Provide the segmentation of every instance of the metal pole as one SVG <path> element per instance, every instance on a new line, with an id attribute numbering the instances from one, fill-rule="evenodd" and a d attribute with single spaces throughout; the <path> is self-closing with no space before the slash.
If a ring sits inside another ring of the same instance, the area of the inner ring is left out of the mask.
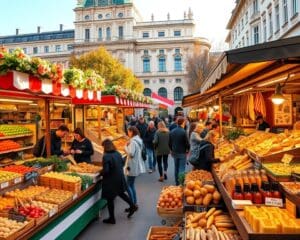
<path id="1" fill-rule="evenodd" d="M 219 124 L 219 128 L 220 138 L 223 134 L 222 133 L 222 113 L 223 115 L 222 108 L 222 98 L 220 94 L 218 98 L 219 100 L 219 113 L 220 119 Z"/>
<path id="2" fill-rule="evenodd" d="M 51 155 L 51 137 L 50 120 L 50 101 L 47 97 L 45 100 L 45 129 L 46 145 L 46 149 L 47 157 L 50 157 Z"/>

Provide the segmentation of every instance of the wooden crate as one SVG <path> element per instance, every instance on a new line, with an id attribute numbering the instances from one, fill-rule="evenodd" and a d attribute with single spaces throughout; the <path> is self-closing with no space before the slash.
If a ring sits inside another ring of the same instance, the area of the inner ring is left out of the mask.
<path id="1" fill-rule="evenodd" d="M 151 226 L 148 232 L 147 237 L 146 239 L 149 240 L 153 239 L 150 237 L 153 235 L 162 234 L 163 239 L 168 239 L 172 240 L 176 234 L 176 233 L 180 234 L 181 230 L 179 227 L 174 227 L 156 226 Z M 157 240 L 162 238 L 154 238 L 157 239 Z M 170 234 L 166 234 L 169 232 Z M 175 234 L 171 234 L 171 233 L 175 232 L 173 233 Z"/>
<path id="2" fill-rule="evenodd" d="M 32 228 L 33 228 L 35 223 L 34 220 L 29 220 L 29 223 L 26 225 L 21 229 L 20 230 L 13 233 L 9 236 L 5 238 L 4 237 L 0 237 L 0 240 L 15 240 L 19 238 L 19 236 L 22 236 L 23 235 Z"/>
<path id="3" fill-rule="evenodd" d="M 164 217 L 179 217 L 183 216 L 183 207 L 179 208 L 162 208 L 157 205 L 157 212 L 159 216 Z"/>
<path id="4" fill-rule="evenodd" d="M 62 185 L 62 189 L 65 190 L 70 191 L 76 193 L 80 193 L 81 191 L 81 182 L 68 182 L 64 181 Z"/>

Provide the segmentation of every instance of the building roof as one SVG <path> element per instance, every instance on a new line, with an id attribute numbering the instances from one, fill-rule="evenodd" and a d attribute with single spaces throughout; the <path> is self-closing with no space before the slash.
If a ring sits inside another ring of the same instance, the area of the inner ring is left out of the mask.
<path id="1" fill-rule="evenodd" d="M 18 43 L 31 42 L 40 41 L 53 40 L 70 39 L 74 39 L 75 35 L 74 32 L 76 32 L 72 29 L 70 30 L 54 31 L 38 33 L 22 34 L 7 36 L 0 36 L 0 44 L 7 44 Z"/>
<path id="2" fill-rule="evenodd" d="M 226 29 L 230 30 L 231 29 L 232 29 L 234 22 L 238 16 L 238 14 L 241 8 L 245 2 L 245 0 L 236 0 L 236 5 L 232 12 L 231 18 L 230 19 L 228 23 L 227 24 Z"/>
<path id="3" fill-rule="evenodd" d="M 88 7 L 96 7 L 98 6 L 103 7 L 113 5 L 120 5 L 127 4 L 133 2 L 130 0 L 85 0 L 83 4 L 83 7 L 87 8 Z"/>

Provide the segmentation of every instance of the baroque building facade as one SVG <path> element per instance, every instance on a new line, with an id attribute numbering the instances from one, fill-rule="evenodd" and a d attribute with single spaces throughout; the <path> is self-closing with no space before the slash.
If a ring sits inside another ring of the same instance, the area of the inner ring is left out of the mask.
<path id="1" fill-rule="evenodd" d="M 186 64 L 188 57 L 192 55 L 195 51 L 200 51 L 207 55 L 211 46 L 206 38 L 195 37 L 195 24 L 193 18 L 193 14 L 191 10 L 183 14 L 183 19 L 179 20 L 171 20 L 168 13 L 166 21 L 155 21 L 153 14 L 150 21 L 147 22 L 143 21 L 142 16 L 131 0 L 78 0 L 77 5 L 74 10 L 75 14 L 74 29 L 68 30 L 64 30 L 62 25 L 60 25 L 59 31 L 45 32 L 41 32 L 39 26 L 36 33 L 28 34 L 20 34 L 18 28 L 15 35 L 0 37 L 0 45 L 4 45 L 11 50 L 17 47 L 22 47 L 27 54 L 47 59 L 51 61 L 61 63 L 66 67 L 68 66 L 68 61 L 71 54 L 79 55 L 103 46 L 117 58 L 127 67 L 131 69 L 134 73 L 144 84 L 144 94 L 150 96 L 151 92 L 155 92 L 162 96 L 166 97 L 175 101 L 175 107 L 168 110 L 173 113 L 174 108 L 180 105 L 183 95 L 188 93 Z"/>
<path id="2" fill-rule="evenodd" d="M 232 13 L 232 15 L 227 25 L 229 32 L 226 41 L 229 45 L 229 49 L 233 49 L 261 43 L 300 35 L 300 19 L 299 10 L 300 0 L 236 0 L 236 5 Z"/>

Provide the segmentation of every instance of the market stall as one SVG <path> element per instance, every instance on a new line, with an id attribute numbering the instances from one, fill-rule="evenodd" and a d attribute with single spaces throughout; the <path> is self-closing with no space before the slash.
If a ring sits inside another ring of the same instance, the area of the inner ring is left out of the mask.
<path id="1" fill-rule="evenodd" d="M 235 228 L 242 239 L 299 239 L 300 235 L 299 214 L 300 207 L 299 188 L 299 168 L 299 145 L 300 137 L 297 123 L 299 119 L 299 111 L 300 57 L 300 38 L 296 37 L 225 52 L 221 57 L 207 79 L 204 82 L 200 92 L 185 97 L 182 104 L 186 107 L 190 106 L 194 107 L 195 111 L 200 108 L 212 106 L 218 102 L 219 108 L 220 124 L 224 123 L 222 117 L 225 103 L 229 106 L 232 122 L 230 134 L 224 134 L 223 142 L 219 142 L 215 150 L 215 158 L 221 159 L 221 163 L 215 165 L 212 171 L 213 178 L 217 188 L 221 195 L 227 210 L 226 217 L 218 218 L 222 224 L 214 223 L 216 227 Z M 255 129 L 255 119 L 260 115 L 271 125 L 270 132 L 256 131 L 246 135 L 244 129 L 250 128 Z M 186 218 L 186 221 L 194 222 L 195 214 L 190 218 Z M 189 230 L 187 239 L 194 239 L 194 231 L 191 238 Z M 192 192 L 186 191 L 187 196 Z"/>
<path id="2" fill-rule="evenodd" d="M 61 124 L 68 124 L 67 117 L 53 115 L 53 120 L 55 124 L 50 120 L 50 116 L 55 113 L 51 111 L 55 104 L 70 104 L 72 98 L 85 98 L 99 101 L 101 94 L 96 90 L 84 90 L 62 82 L 62 71 L 59 66 L 51 64 L 41 59 L 31 59 L 18 49 L 11 54 L 0 48 L 0 92 L 2 108 L 7 110 L 1 114 L 5 116 L 0 126 L 0 143 L 2 147 L 0 157 L 3 161 L 0 173 L 0 220 L 1 224 L 0 233 L 0 239 L 60 239 L 73 238 L 91 221 L 98 216 L 100 209 L 104 207 L 106 202 L 100 199 L 101 192 L 100 177 L 101 168 L 90 164 L 79 164 L 72 168 L 67 162 L 54 156 L 46 159 L 34 159 L 31 153 L 39 134 L 49 136 L 51 129 Z M 26 117 L 8 113 L 12 109 L 18 110 L 23 109 L 28 113 Z M 50 154 L 50 138 L 46 138 L 48 157 Z"/>
<path id="3" fill-rule="evenodd" d="M 73 99 L 72 103 L 75 105 L 75 112 L 80 112 L 77 116 L 75 115 L 76 122 L 81 119 L 84 130 L 87 136 L 93 143 L 96 149 L 100 151 L 100 156 L 96 156 L 98 162 L 100 160 L 103 153 L 101 146 L 102 141 L 106 138 L 111 138 L 116 146 L 119 152 L 125 155 L 124 149 L 127 139 L 124 129 L 125 125 L 125 115 L 131 112 L 133 116 L 134 109 L 142 108 L 140 109 L 148 108 L 151 102 L 150 99 L 145 97 L 138 93 L 124 89 L 119 86 L 116 86 L 108 90 L 104 91 L 101 97 L 101 101 L 97 102 L 80 99 Z M 113 95 L 104 95 L 106 94 L 115 94 Z"/>

